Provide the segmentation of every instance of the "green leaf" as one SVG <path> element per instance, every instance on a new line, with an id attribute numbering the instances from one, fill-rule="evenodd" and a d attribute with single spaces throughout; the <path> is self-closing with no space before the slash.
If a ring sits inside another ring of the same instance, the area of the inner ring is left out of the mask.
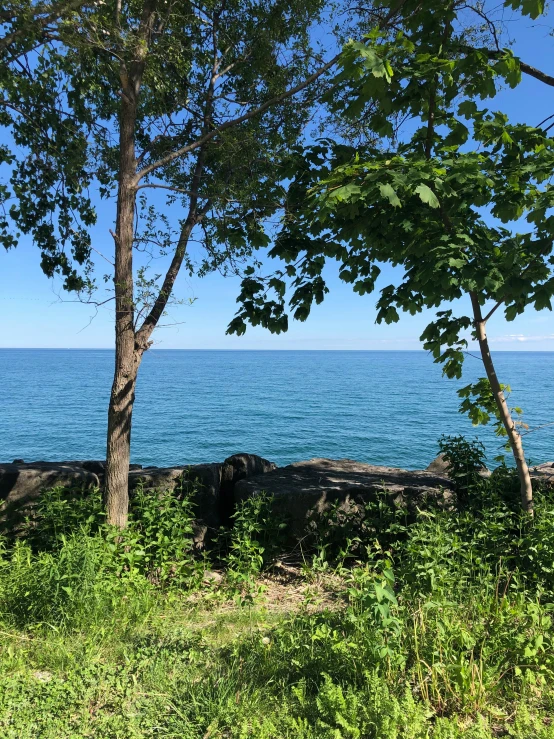
<path id="1" fill-rule="evenodd" d="M 327 199 L 330 201 L 348 202 L 360 195 L 361 190 L 359 186 L 353 183 L 349 183 L 328 192 Z"/>
<path id="2" fill-rule="evenodd" d="M 545 4 L 544 0 L 506 0 L 505 5 L 514 9 L 519 9 L 524 15 L 528 15 L 534 20 L 544 13 L 545 8 Z"/>
<path id="3" fill-rule="evenodd" d="M 472 100 L 466 100 L 461 103 L 458 107 L 458 114 L 463 116 L 467 119 L 471 118 L 477 113 L 478 109 L 477 104 Z"/>
<path id="4" fill-rule="evenodd" d="M 438 208 L 440 204 L 434 192 L 428 186 L 424 184 L 420 184 L 415 188 L 414 192 L 418 194 L 422 202 L 429 205 L 433 208 Z"/>
<path id="5" fill-rule="evenodd" d="M 401 202 L 396 193 L 394 189 L 391 185 L 387 183 L 388 184 L 379 184 L 379 188 L 382 196 L 388 199 L 391 204 L 395 207 L 401 207 Z"/>

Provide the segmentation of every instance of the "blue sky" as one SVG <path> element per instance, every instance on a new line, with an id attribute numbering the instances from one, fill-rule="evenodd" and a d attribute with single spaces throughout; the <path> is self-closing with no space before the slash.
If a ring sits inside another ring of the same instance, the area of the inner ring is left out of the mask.
<path id="1" fill-rule="evenodd" d="M 157 331 L 154 338 L 158 348 L 207 349 L 421 349 L 418 337 L 431 318 L 430 313 L 413 316 L 403 315 L 399 323 L 391 326 L 375 325 L 374 296 L 359 296 L 337 278 L 335 269 L 331 266 L 326 270 L 330 292 L 321 306 L 315 306 L 307 323 L 292 323 L 287 334 L 274 336 L 261 329 L 249 328 L 244 337 L 225 337 L 226 326 L 234 314 L 239 285 L 238 279 L 214 274 L 202 279 L 181 275 L 176 286 L 177 297 L 187 300 L 193 298 L 193 303 L 173 307 L 165 322 L 172 325 Z M 47 279 L 40 269 L 38 251 L 29 240 L 23 239 L 17 249 L 0 251 L 0 309 L 2 317 L 0 347 L 109 348 L 113 347 L 113 314 L 109 308 L 100 309 L 97 313 L 89 306 L 74 302 L 71 296 L 61 290 L 59 282 Z M 551 312 L 530 312 L 510 323 L 495 315 L 488 326 L 491 343 L 496 350 L 554 350 L 554 317 Z M 529 77 L 515 90 L 501 91 L 491 107 L 508 113 L 513 121 L 535 124 L 554 112 L 554 90 Z M 510 30 L 518 38 L 513 51 L 528 63 L 554 75 L 553 41 L 548 23 L 520 19 Z M 94 246 L 108 255 L 112 249 L 112 239 L 109 233 L 115 208 L 112 202 L 100 201 L 98 205 L 99 219 L 94 231 Z M 387 267 L 380 280 L 381 287 L 392 281 L 394 274 Z M 100 261 L 97 265 L 99 276 L 105 271 Z"/>

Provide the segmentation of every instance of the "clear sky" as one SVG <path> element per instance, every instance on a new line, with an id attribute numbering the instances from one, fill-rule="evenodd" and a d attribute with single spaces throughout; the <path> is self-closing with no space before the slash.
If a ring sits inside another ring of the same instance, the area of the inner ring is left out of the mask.
<path id="1" fill-rule="evenodd" d="M 335 269 L 328 267 L 328 284 L 331 291 L 321 306 L 316 306 L 306 323 L 292 323 L 287 334 L 274 337 L 264 330 L 249 328 L 244 337 L 225 337 L 226 326 L 234 314 L 239 285 L 238 278 L 224 278 L 217 273 L 201 279 L 180 275 L 176 290 L 177 298 L 194 298 L 193 304 L 173 307 L 166 321 L 168 327 L 159 329 L 154 336 L 158 348 L 207 349 L 421 349 L 418 337 L 431 318 L 430 313 L 417 316 L 402 315 L 399 323 L 391 326 L 375 325 L 375 295 L 360 297 L 337 278 Z M 29 240 L 23 239 L 18 247 L 9 251 L 0 250 L 0 347 L 109 348 L 113 347 L 113 314 L 109 308 L 101 308 L 95 316 L 94 308 L 73 301 L 72 297 L 62 291 L 58 282 L 46 279 L 40 268 L 38 251 Z M 554 350 L 554 315 L 546 310 L 538 314 L 531 310 L 511 323 L 496 315 L 489 324 L 489 337 L 496 350 Z M 502 91 L 490 107 L 507 112 L 513 121 L 535 125 L 554 112 L 554 90 L 526 76 L 517 90 Z M 510 29 L 517 42 L 513 48 L 522 59 L 550 74 L 554 74 L 553 38 L 550 34 L 550 24 L 544 20 L 537 22 L 527 19 L 517 21 L 517 26 Z M 99 221 L 94 231 L 94 245 L 101 252 L 109 254 L 112 249 L 112 238 L 109 233 L 115 208 L 111 201 L 99 201 L 98 206 Z M 392 270 L 386 269 L 379 284 L 383 286 L 393 281 Z M 97 266 L 100 277 L 104 271 L 100 260 Z"/>

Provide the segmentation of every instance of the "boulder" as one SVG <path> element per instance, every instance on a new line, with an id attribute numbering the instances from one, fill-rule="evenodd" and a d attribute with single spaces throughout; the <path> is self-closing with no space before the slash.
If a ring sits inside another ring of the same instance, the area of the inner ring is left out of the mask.
<path id="1" fill-rule="evenodd" d="M 137 470 L 130 470 L 129 475 L 129 488 L 132 492 L 140 483 L 146 489 L 154 489 L 160 491 L 171 491 L 181 487 L 182 481 L 186 468 L 182 466 L 165 468 L 153 467 L 147 467 Z"/>
<path id="2" fill-rule="evenodd" d="M 87 489 L 98 487 L 101 481 L 97 474 L 85 469 L 77 462 L 62 462 L 58 463 L 42 462 L 31 462 L 33 463 L 0 464 L 0 502 L 4 502 L 3 513 L 8 514 L 17 508 L 25 507 L 37 499 L 42 490 L 57 486 L 72 487 Z"/>
<path id="3" fill-rule="evenodd" d="M 235 500 L 234 489 L 237 482 L 244 479 L 265 474 L 277 468 L 276 464 L 256 455 L 244 453 L 238 453 L 227 458 L 224 462 L 224 466 L 222 472 L 220 506 L 220 515 L 222 524 L 229 525 L 231 521 L 231 516 L 234 511 L 235 505 Z"/>
<path id="4" fill-rule="evenodd" d="M 443 453 L 440 453 L 428 466 L 425 471 L 444 477 L 449 477 L 448 470 L 448 463 L 445 458 Z M 479 473 L 482 478 L 489 478 L 492 472 L 486 467 L 482 467 Z"/>
<path id="5" fill-rule="evenodd" d="M 233 489 L 237 480 L 244 479 L 252 475 L 259 475 L 276 468 L 276 465 L 256 455 L 238 454 L 230 457 L 222 463 L 209 463 L 167 468 L 149 467 L 129 472 L 129 485 L 131 492 L 140 483 L 147 489 L 153 489 L 161 491 L 186 491 L 192 487 L 194 491 L 193 500 L 196 505 L 199 529 L 204 525 L 205 529 L 214 529 L 227 522 L 233 507 Z"/>
<path id="6" fill-rule="evenodd" d="M 276 469 L 277 465 L 257 455 L 244 453 L 239 453 L 231 456 L 226 459 L 223 464 L 228 465 L 232 468 L 232 475 L 231 480 L 233 484 L 240 480 L 264 474 Z"/>
<path id="7" fill-rule="evenodd" d="M 186 490 L 187 486 L 192 485 L 194 491 L 193 500 L 197 507 L 196 512 L 199 519 L 210 529 L 217 529 L 221 523 L 220 511 L 221 481 L 224 465 L 217 463 L 208 463 L 191 466 L 185 469 L 182 480 L 182 487 Z"/>
<path id="8" fill-rule="evenodd" d="M 554 486 L 554 462 L 548 462 L 532 467 L 530 470 L 531 477 L 545 483 L 550 486 Z"/>
<path id="9" fill-rule="evenodd" d="M 445 477 L 448 477 L 448 464 L 445 458 L 443 453 L 440 453 L 428 466 L 425 471 Z"/>
<path id="10" fill-rule="evenodd" d="M 102 480 L 105 473 L 106 464 L 106 460 L 87 460 L 72 464 L 79 464 L 85 469 L 92 472 L 96 473 Z M 138 464 L 130 464 L 129 469 L 133 471 L 142 469 L 142 465 Z"/>
<path id="11" fill-rule="evenodd" d="M 195 530 L 195 542 L 201 546 L 208 529 L 220 526 L 220 488 L 223 465 L 219 463 L 209 463 L 197 465 L 172 467 L 168 468 L 148 467 L 138 470 L 129 472 L 129 487 L 131 494 L 140 483 L 146 490 L 156 490 L 160 492 L 172 491 L 178 495 L 193 489 L 192 501 L 196 504 L 197 520 Z"/>
<path id="12" fill-rule="evenodd" d="M 338 501 L 346 508 L 362 505 L 375 497 L 378 492 L 384 491 L 394 504 L 405 507 L 412 513 L 427 500 L 431 499 L 443 505 L 451 505 L 453 501 L 453 484 L 447 477 L 424 471 L 411 471 L 395 468 L 375 466 L 346 459 L 336 460 L 316 458 L 269 471 L 263 475 L 238 481 L 234 487 L 235 500 L 240 501 L 265 491 L 274 495 L 277 510 L 290 520 L 292 534 L 297 537 L 303 535 L 310 520 Z"/>
<path id="13" fill-rule="evenodd" d="M 86 460 L 81 463 L 83 468 L 98 475 L 102 480 L 105 472 L 106 462 L 105 460 L 100 461 L 98 460 Z"/>

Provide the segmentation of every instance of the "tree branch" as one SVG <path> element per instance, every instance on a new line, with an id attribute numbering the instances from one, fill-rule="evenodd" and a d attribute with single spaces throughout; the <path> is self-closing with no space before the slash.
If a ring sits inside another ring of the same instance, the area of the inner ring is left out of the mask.
<path id="1" fill-rule="evenodd" d="M 75 11 L 83 7 L 87 7 L 89 3 L 83 3 L 82 0 L 71 0 L 68 2 L 62 2 L 57 6 L 52 5 L 40 6 L 36 8 L 32 23 L 36 23 L 42 30 L 51 22 L 59 19 L 69 12 Z M 27 27 L 21 27 L 1 38 L 0 39 L 0 52 L 10 47 L 17 39 L 30 29 Z M 23 49 L 17 56 L 23 55 L 27 52 Z M 13 16 L 10 21 L 17 19 Z"/>
<path id="2" fill-rule="evenodd" d="M 425 157 L 428 161 L 431 157 L 433 143 L 435 111 L 436 95 L 436 81 L 432 87 L 430 96 L 428 114 L 428 122 L 425 146 Z"/>
<path id="3" fill-rule="evenodd" d="M 172 292 L 186 252 L 190 236 L 194 228 L 202 219 L 211 206 L 211 202 L 209 200 L 198 212 L 196 208 L 196 203 L 189 208 L 189 213 L 181 231 L 179 241 L 172 260 L 165 277 L 161 288 L 150 312 L 136 333 L 135 344 L 142 350 L 148 349 L 150 337 L 166 307 Z"/>
<path id="4" fill-rule="evenodd" d="M 498 301 L 485 317 L 484 319 L 483 319 L 485 323 L 489 320 L 496 311 L 504 302 L 503 300 L 499 301 Z"/>
<path id="5" fill-rule="evenodd" d="M 201 136 L 195 141 L 170 153 L 142 169 L 137 174 L 135 180 L 136 184 L 147 175 L 159 168 L 194 151 L 229 128 L 236 126 L 259 115 L 278 103 L 293 96 L 310 85 L 336 64 L 341 55 L 337 53 L 335 57 L 299 84 L 238 117 L 228 121 Z"/>
<path id="6" fill-rule="evenodd" d="M 141 185 L 136 188 L 137 191 L 141 189 L 150 188 L 158 189 L 162 189 L 184 194 L 191 196 L 198 197 L 200 196 L 198 192 L 195 192 L 187 189 L 175 187 L 172 186 L 153 183 L 147 183 Z"/>
<path id="7" fill-rule="evenodd" d="M 519 60 L 521 70 L 526 74 L 550 86 L 554 86 L 554 76 L 549 75 L 525 63 Z"/>
<path id="8" fill-rule="evenodd" d="M 329 61 L 300 83 L 240 116 L 224 123 L 214 129 L 203 134 L 195 141 L 170 153 L 140 170 L 136 175 L 135 180 L 136 186 L 146 176 L 157 169 L 166 165 L 177 159 L 182 157 L 197 149 L 229 128 L 239 125 L 244 122 L 251 119 L 264 112 L 274 105 L 291 97 L 306 88 L 333 67 L 338 61 L 342 53 L 341 51 Z M 383 20 L 376 25 L 380 29 L 385 28 L 404 6 L 407 0 L 398 0 Z M 215 83 L 217 67 L 211 80 Z"/>
<path id="9" fill-rule="evenodd" d="M 166 307 L 172 292 L 183 261 L 191 234 L 196 225 L 200 223 L 211 206 L 209 198 L 202 208 L 198 210 L 199 189 L 204 171 L 207 146 L 200 147 L 191 183 L 190 198 L 188 215 L 183 225 L 179 239 L 173 258 L 165 276 L 162 286 L 152 308 L 135 335 L 135 343 L 139 350 L 145 350 L 150 346 L 149 339 Z M 212 38 L 213 60 L 211 73 L 206 92 L 206 97 L 204 109 L 203 132 L 208 133 L 212 117 L 216 77 L 219 66 L 218 53 L 218 32 L 220 16 L 224 8 L 224 1 L 218 12 L 214 14 L 212 30 Z"/>
<path id="10" fill-rule="evenodd" d="M 554 76 L 548 74 L 526 63 L 517 57 L 516 57 L 522 72 L 550 86 L 554 87 Z M 498 59 L 505 52 L 482 48 L 477 48 L 465 45 L 459 47 L 462 51 L 469 52 L 477 51 L 486 54 L 491 59 Z"/>

